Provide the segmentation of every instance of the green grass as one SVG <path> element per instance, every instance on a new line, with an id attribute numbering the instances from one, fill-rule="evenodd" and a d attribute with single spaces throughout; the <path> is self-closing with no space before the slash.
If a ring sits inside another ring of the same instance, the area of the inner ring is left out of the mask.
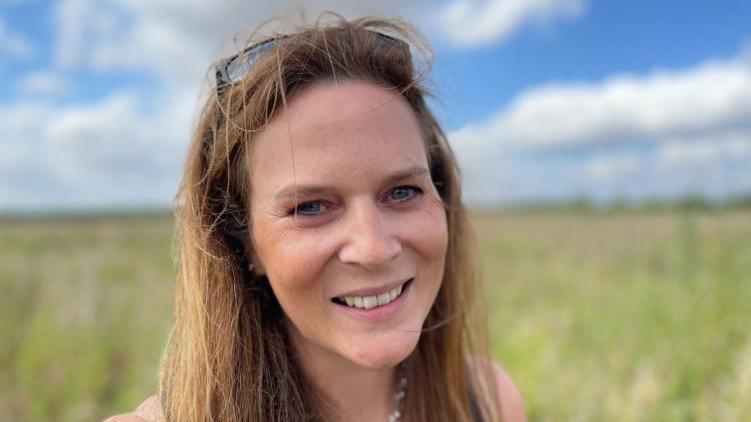
<path id="1" fill-rule="evenodd" d="M 751 421 L 751 211 L 685 213 L 669 212 L 603 214 L 562 212 L 484 213 L 473 216 L 488 295 L 492 351 L 521 388 L 531 421 Z M 171 323 L 174 272 L 171 260 L 172 220 L 145 217 L 71 220 L 0 221 L 0 420 L 95 420 L 130 409 L 155 390 L 158 363 Z"/>
<path id="2" fill-rule="evenodd" d="M 88 220 L 0 222 L 0 318 L 3 336 L 0 342 L 0 421 L 45 420 L 77 421 L 102 419 L 105 415 L 131 408 L 155 388 L 159 357 L 168 332 L 172 312 L 173 272 L 170 255 L 171 220 L 165 219 Z"/>
<path id="3" fill-rule="evenodd" d="M 491 293 L 491 328 L 493 353 L 513 375 L 525 398 L 531 420 L 686 421 L 751 421 L 751 242 L 751 214 L 738 212 L 706 214 L 586 214 L 478 215 L 475 219 L 486 282 Z"/>

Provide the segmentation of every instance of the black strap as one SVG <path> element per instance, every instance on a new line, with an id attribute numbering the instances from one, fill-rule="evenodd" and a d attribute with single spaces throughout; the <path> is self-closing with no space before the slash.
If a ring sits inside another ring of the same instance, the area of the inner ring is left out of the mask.
<path id="1" fill-rule="evenodd" d="M 468 395 L 471 415 L 474 422 L 483 422 L 482 412 L 481 411 L 474 392 L 471 389 Z"/>

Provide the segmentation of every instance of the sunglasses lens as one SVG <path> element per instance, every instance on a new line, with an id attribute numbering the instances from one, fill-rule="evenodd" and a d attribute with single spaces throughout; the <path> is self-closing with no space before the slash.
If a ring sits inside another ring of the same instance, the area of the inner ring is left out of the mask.
<path id="1" fill-rule="evenodd" d="M 236 57 L 227 64 L 225 69 L 229 84 L 230 83 L 235 83 L 240 81 L 247 74 L 250 68 L 245 55 L 241 57 Z"/>
<path id="2" fill-rule="evenodd" d="M 236 83 L 241 81 L 250 71 L 260 57 L 277 45 L 279 40 L 273 39 L 261 43 L 251 48 L 240 55 L 235 57 L 226 64 L 225 71 L 230 83 Z"/>

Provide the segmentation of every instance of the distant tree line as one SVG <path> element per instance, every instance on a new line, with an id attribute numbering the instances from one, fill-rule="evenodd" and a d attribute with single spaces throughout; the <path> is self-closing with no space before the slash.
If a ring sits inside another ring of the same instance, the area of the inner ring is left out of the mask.
<path id="1" fill-rule="evenodd" d="M 548 201 L 544 200 L 523 202 L 505 205 L 501 208 L 518 210 L 561 211 L 626 211 L 691 210 L 710 210 L 751 209 L 751 192 L 722 199 L 710 198 L 699 193 L 690 193 L 674 199 L 654 198 L 642 200 L 628 200 L 624 198 L 616 198 L 609 201 L 598 201 L 583 195 L 563 200 Z"/>

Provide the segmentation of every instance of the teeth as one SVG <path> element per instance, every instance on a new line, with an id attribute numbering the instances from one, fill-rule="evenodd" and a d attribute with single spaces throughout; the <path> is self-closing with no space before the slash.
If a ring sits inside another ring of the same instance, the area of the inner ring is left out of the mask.
<path id="1" fill-rule="evenodd" d="M 369 309 L 374 307 L 378 305 L 377 301 L 377 297 L 373 296 L 363 297 L 363 301 L 364 307 L 365 309 Z"/>
<path id="2" fill-rule="evenodd" d="M 401 285 L 388 292 L 386 292 L 376 296 L 368 296 L 364 297 L 358 296 L 346 296 L 341 298 L 348 306 L 365 309 L 370 309 L 377 306 L 385 305 L 399 297 L 403 289 L 403 285 Z"/>

